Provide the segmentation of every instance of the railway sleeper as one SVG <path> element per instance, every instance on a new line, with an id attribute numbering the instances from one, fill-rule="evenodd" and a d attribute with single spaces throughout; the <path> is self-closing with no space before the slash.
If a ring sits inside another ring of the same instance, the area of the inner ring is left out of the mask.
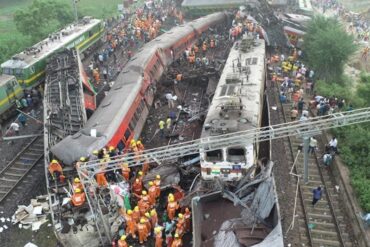
<path id="1" fill-rule="evenodd" d="M 333 247 L 342 247 L 341 243 L 337 240 L 336 241 L 334 240 L 330 240 L 318 238 L 314 238 L 314 236 L 312 239 L 314 246 L 318 246 Z"/>
<path id="2" fill-rule="evenodd" d="M 24 173 L 19 174 L 21 173 L 17 173 L 9 172 L 8 171 L 4 173 L 4 175 L 14 177 L 20 177 L 24 175 Z"/>

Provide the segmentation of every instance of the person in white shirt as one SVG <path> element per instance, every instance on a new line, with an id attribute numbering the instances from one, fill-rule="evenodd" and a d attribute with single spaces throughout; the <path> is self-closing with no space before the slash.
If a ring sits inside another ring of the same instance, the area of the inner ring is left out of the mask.
<path id="1" fill-rule="evenodd" d="M 174 98 L 172 94 L 170 93 L 166 93 L 166 94 L 165 96 L 168 102 L 168 106 L 170 109 L 175 107 L 174 100 Z"/>
<path id="2" fill-rule="evenodd" d="M 10 128 L 14 131 L 15 135 L 19 135 L 19 131 L 20 127 L 18 123 L 14 122 L 10 125 Z"/>
<path id="3" fill-rule="evenodd" d="M 337 140 L 335 136 L 330 140 L 329 144 L 328 144 L 331 151 L 337 152 Z"/>

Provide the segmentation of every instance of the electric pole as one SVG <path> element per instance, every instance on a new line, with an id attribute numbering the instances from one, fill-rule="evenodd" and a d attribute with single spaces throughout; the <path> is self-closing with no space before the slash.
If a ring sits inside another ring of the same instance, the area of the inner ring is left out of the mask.
<path id="1" fill-rule="evenodd" d="M 77 24 L 78 20 L 77 5 L 77 2 L 80 0 L 72 0 L 73 9 L 74 9 L 75 21 Z"/>

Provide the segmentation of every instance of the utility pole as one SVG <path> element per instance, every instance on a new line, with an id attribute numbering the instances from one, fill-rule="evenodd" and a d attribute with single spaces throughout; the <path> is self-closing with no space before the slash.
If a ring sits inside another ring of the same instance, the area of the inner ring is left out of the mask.
<path id="1" fill-rule="evenodd" d="M 74 9 L 75 21 L 77 24 L 78 20 L 77 5 L 77 2 L 80 0 L 72 0 L 72 4 Z"/>
<path id="2" fill-rule="evenodd" d="M 308 158 L 309 154 L 308 154 L 310 138 L 309 136 L 304 136 L 303 139 L 303 143 L 304 143 L 303 147 L 304 159 L 304 183 L 307 184 L 308 182 Z"/>

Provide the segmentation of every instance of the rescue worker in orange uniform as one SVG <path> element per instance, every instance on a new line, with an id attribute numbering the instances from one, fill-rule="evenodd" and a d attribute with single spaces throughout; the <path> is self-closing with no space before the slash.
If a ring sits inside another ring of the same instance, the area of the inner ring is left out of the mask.
<path id="1" fill-rule="evenodd" d="M 212 39 L 211 38 L 210 44 L 210 48 L 214 48 L 215 46 L 215 41 Z"/>
<path id="2" fill-rule="evenodd" d="M 176 232 L 181 238 L 185 232 L 185 222 L 184 215 L 180 213 L 178 215 L 178 220 L 176 226 Z"/>
<path id="3" fill-rule="evenodd" d="M 140 211 L 138 206 L 135 206 L 132 215 L 133 220 L 137 223 L 140 221 Z"/>
<path id="4" fill-rule="evenodd" d="M 203 42 L 202 46 L 202 50 L 204 54 L 207 50 L 207 46 L 206 42 Z"/>
<path id="5" fill-rule="evenodd" d="M 77 207 L 81 206 L 85 203 L 86 199 L 86 197 L 85 193 L 81 191 L 81 190 L 77 188 L 74 192 L 75 192 L 72 197 L 71 200 L 73 206 Z"/>
<path id="6" fill-rule="evenodd" d="M 49 163 L 48 169 L 53 179 L 53 180 L 57 179 L 61 181 L 62 182 L 61 176 L 63 175 L 63 170 L 60 164 L 57 160 L 53 159 L 50 164 Z"/>
<path id="7" fill-rule="evenodd" d="M 194 52 L 194 53 L 198 53 L 199 49 L 200 48 L 196 45 L 195 44 L 193 48 Z"/>
<path id="8" fill-rule="evenodd" d="M 96 180 L 98 185 L 101 186 L 106 187 L 108 184 L 107 180 L 105 176 L 105 172 L 101 170 L 100 172 L 96 174 Z"/>
<path id="9" fill-rule="evenodd" d="M 133 211 L 131 210 L 127 210 L 127 213 L 124 214 L 124 216 L 126 223 L 126 233 L 127 235 L 131 234 L 134 239 L 136 239 L 136 223 L 133 217 Z"/>
<path id="10" fill-rule="evenodd" d="M 143 174 L 147 174 L 148 170 L 149 172 L 150 167 L 148 161 L 147 160 L 143 163 L 143 166 L 142 170 Z"/>
<path id="11" fill-rule="evenodd" d="M 142 181 L 138 178 L 137 177 L 132 185 L 132 191 L 134 194 L 135 195 L 140 196 L 142 193 L 142 187 L 143 189 Z"/>
<path id="12" fill-rule="evenodd" d="M 143 190 L 145 191 L 142 191 L 142 195 L 139 197 L 140 199 L 138 203 L 139 210 L 141 215 L 143 216 L 149 209 L 150 207 L 149 196 L 147 195 L 147 191 Z"/>
<path id="13" fill-rule="evenodd" d="M 154 229 L 155 235 L 155 247 L 162 247 L 163 243 L 162 229 L 161 227 L 157 227 Z"/>
<path id="14" fill-rule="evenodd" d="M 175 236 L 175 238 L 172 243 L 171 246 L 172 247 L 182 247 L 183 245 L 183 243 L 181 237 L 177 234 L 175 234 L 174 238 Z"/>
<path id="15" fill-rule="evenodd" d="M 140 180 L 142 183 L 144 173 L 142 172 L 144 171 L 140 171 L 137 173 L 137 177 L 136 178 Z"/>
<path id="16" fill-rule="evenodd" d="M 152 226 L 150 220 L 150 213 L 147 212 L 143 215 L 146 217 L 143 217 L 145 221 L 145 224 L 147 227 L 149 237 L 151 234 Z"/>
<path id="17" fill-rule="evenodd" d="M 169 219 L 172 220 L 174 219 L 176 212 L 176 211 L 179 207 L 178 202 L 174 200 L 176 199 L 174 197 L 170 197 L 169 200 L 167 207 L 167 214 Z"/>
<path id="18" fill-rule="evenodd" d="M 183 75 L 180 73 L 179 73 L 176 75 L 176 79 L 177 83 L 181 82 L 182 80 Z"/>
<path id="19" fill-rule="evenodd" d="M 184 218 L 185 222 L 185 232 L 186 232 L 190 231 L 191 225 L 191 213 L 189 209 L 190 208 L 185 208 Z"/>
<path id="20" fill-rule="evenodd" d="M 154 206 L 156 202 L 157 196 L 157 189 L 153 182 L 151 181 L 150 180 L 149 185 L 150 186 L 148 190 L 149 199 L 151 206 Z"/>
<path id="21" fill-rule="evenodd" d="M 155 209 L 152 209 L 150 212 L 150 218 L 151 224 L 153 228 L 158 224 L 158 217 L 157 213 Z"/>
<path id="22" fill-rule="evenodd" d="M 138 150 L 142 152 L 143 151 L 145 147 L 144 146 L 140 140 L 139 139 L 136 143 L 136 145 L 138 149 Z"/>
<path id="23" fill-rule="evenodd" d="M 72 188 L 74 192 L 77 188 L 81 190 L 82 191 L 83 191 L 83 187 L 82 183 L 81 183 L 79 178 L 77 176 L 74 180 L 73 185 L 72 183 Z"/>
<path id="24" fill-rule="evenodd" d="M 135 146 L 136 148 L 136 142 L 133 138 L 130 142 L 130 147 L 132 152 Z"/>
<path id="25" fill-rule="evenodd" d="M 160 175 L 156 175 L 156 178 L 153 182 L 156 187 L 157 192 L 156 194 L 156 198 L 159 198 L 160 197 L 161 189 L 160 190 L 161 179 Z"/>
<path id="26" fill-rule="evenodd" d="M 147 229 L 147 227 L 145 223 L 145 219 L 143 218 L 141 218 L 140 221 L 137 226 L 139 237 L 139 243 L 142 244 L 147 241 L 148 234 Z"/>
<path id="27" fill-rule="evenodd" d="M 129 168 L 128 163 L 125 163 L 121 164 L 121 169 L 123 178 L 127 181 L 129 181 L 130 173 L 131 169 Z"/>
<path id="28" fill-rule="evenodd" d="M 98 68 L 97 68 L 93 70 L 93 76 L 97 84 L 101 83 L 100 82 L 100 74 Z"/>
<path id="29" fill-rule="evenodd" d="M 120 239 L 118 241 L 118 247 L 128 247 L 128 245 L 126 241 L 126 235 L 122 235 Z"/>

